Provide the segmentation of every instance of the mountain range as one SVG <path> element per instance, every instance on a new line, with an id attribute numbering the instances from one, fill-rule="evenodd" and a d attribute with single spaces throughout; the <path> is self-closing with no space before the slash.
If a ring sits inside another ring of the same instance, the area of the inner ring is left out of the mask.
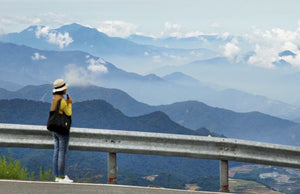
<path id="1" fill-rule="evenodd" d="M 269 69 L 260 67 L 257 63 L 250 65 L 248 62 L 250 57 L 261 53 L 255 53 L 242 37 L 209 35 L 201 35 L 197 37 L 183 38 L 172 38 L 156 39 L 149 37 L 134 35 L 126 39 L 108 36 L 94 28 L 84 26 L 74 23 L 55 29 L 51 29 L 46 26 L 31 26 L 21 32 L 0 35 L 0 41 L 10 42 L 15 44 L 24 45 L 43 50 L 70 51 L 79 50 L 104 59 L 128 71 L 146 74 L 155 73 L 161 76 L 178 71 L 192 76 L 203 81 L 221 85 L 226 88 L 231 88 L 257 94 L 266 96 L 270 98 L 293 104 L 299 104 L 299 92 L 296 83 L 300 78 L 291 64 L 284 60 L 284 56 L 295 57 L 292 51 L 286 50 L 279 52 L 278 55 L 281 59 L 273 63 L 274 68 Z M 226 45 L 232 43 L 233 40 L 237 40 L 240 47 L 246 48 L 247 52 L 242 53 L 238 58 L 224 57 L 224 49 Z M 288 77 L 293 77 L 293 79 L 288 79 Z"/>
<path id="2" fill-rule="evenodd" d="M 74 88 L 74 97 L 83 101 L 87 100 L 100 99 L 103 88 L 91 86 L 95 84 L 103 87 L 120 89 L 134 98 L 130 103 L 137 104 L 138 111 L 130 111 L 130 106 L 119 107 L 121 111 L 131 116 L 138 116 L 142 114 L 149 113 L 159 109 L 152 107 L 164 107 L 159 105 L 164 104 L 175 105 L 184 104 L 181 109 L 190 109 L 183 106 L 190 107 L 189 103 L 195 103 L 201 107 L 201 102 L 214 107 L 224 108 L 235 111 L 242 112 L 258 111 L 263 113 L 290 119 L 296 119 L 300 112 L 299 107 L 264 97 L 260 95 L 254 95 L 234 89 L 228 88 L 222 84 L 231 83 L 234 87 L 249 79 L 256 80 L 255 88 L 261 86 L 257 83 L 269 78 L 278 84 L 281 79 L 277 80 L 278 77 L 287 76 L 290 74 L 282 74 L 277 70 L 265 77 L 267 71 L 254 67 L 240 65 L 223 57 L 213 57 L 209 59 L 201 59 L 182 66 L 173 66 L 167 71 L 179 70 L 161 77 L 154 74 L 143 75 L 126 71 L 103 59 L 84 51 L 98 50 L 94 48 L 90 50 L 86 48 L 91 48 L 92 40 L 99 49 L 99 55 L 103 53 L 112 56 L 123 51 L 117 49 L 127 50 L 124 55 L 135 58 L 147 49 L 148 55 L 158 52 L 183 52 L 182 48 L 176 49 L 170 49 L 135 43 L 125 39 L 109 37 L 95 29 L 75 24 L 70 24 L 54 30 L 44 26 L 32 26 L 19 33 L 5 34 L 0 37 L 1 41 L 9 41 L 13 43 L 0 43 L 0 72 L 3 88 L 0 95 L 2 99 L 10 99 L 15 97 L 49 101 L 51 97 L 51 86 L 41 85 L 50 83 L 58 77 L 64 77 Z M 209 124 L 200 122 L 185 122 L 186 119 L 179 118 L 169 115 L 173 120 L 195 130 Z M 212 41 L 230 41 L 230 36 L 228 40 L 215 37 L 206 37 Z M 297 81 L 297 74 L 294 78 L 285 79 L 284 85 L 295 78 Z M 100 51 L 103 45 L 108 48 L 107 53 Z M 183 73 L 188 70 L 195 78 Z M 216 127 L 211 124 L 208 126 L 217 132 Z M 259 77 L 252 79 L 253 71 Z M 287 51 L 279 55 L 292 55 Z M 26 44 L 37 48 L 14 44 Z M 227 126 L 234 131 L 235 126 Z M 16 92 L 11 89 L 20 87 Z M 191 39 L 183 41 L 196 41 Z M 201 77 L 201 82 L 196 78 Z M 107 97 L 106 99 L 115 106 Z M 182 110 L 181 115 L 186 115 Z M 36 89 L 42 90 L 36 93 Z M 119 93 L 118 89 L 113 91 Z M 22 84 L 25 88 L 20 88 Z M 73 92 L 71 87 L 69 92 Z M 118 101 L 118 105 L 123 104 Z M 195 113 L 195 117 L 200 116 Z M 277 91 L 272 88 L 271 91 Z M 224 135 L 233 135 L 224 133 Z"/>
<path id="3" fill-rule="evenodd" d="M 123 184 L 140 185 L 147 186 L 153 184 L 161 186 L 184 189 L 186 183 L 197 177 L 218 174 L 217 161 L 174 157 L 150 156 L 131 154 L 118 154 L 118 164 L 119 170 L 118 175 L 119 183 Z M 102 100 L 93 100 L 89 101 L 79 102 L 73 104 L 72 126 L 77 127 L 99 128 L 119 130 L 141 131 L 167 133 L 198 135 L 215 135 L 206 130 L 193 130 L 183 127 L 171 120 L 165 113 L 158 111 L 145 115 L 134 117 L 128 117 L 108 103 Z M 50 105 L 49 103 L 20 99 L 15 99 L 11 100 L 0 100 L 0 123 L 17 123 L 39 125 L 45 125 L 48 117 Z M 78 181 L 89 182 L 106 182 L 107 178 L 106 165 L 106 154 L 95 152 L 78 152 L 71 151 L 68 160 L 67 170 L 69 175 Z M 51 164 L 52 152 L 49 150 L 19 149 L 10 148 L 13 155 L 18 159 L 29 169 L 38 173 L 40 165 L 45 169 L 51 169 Z M 154 181 L 148 181 L 142 177 L 152 175 L 163 176 L 164 173 L 168 173 L 176 183 L 168 184 L 164 181 L 158 181 L 161 177 Z M 0 148 L 0 153 L 8 155 L 4 148 Z"/>
<path id="4" fill-rule="evenodd" d="M 80 51 L 52 51 L 35 49 L 30 47 L 17 45 L 10 43 L 0 43 L 0 82 L 3 88 L 10 90 L 19 89 L 24 85 L 38 85 L 51 82 L 58 77 L 64 77 L 73 85 L 79 85 L 84 86 L 96 84 L 108 88 L 117 88 L 126 92 L 139 101 L 150 104 L 168 104 L 181 101 L 191 100 L 195 100 L 203 102 L 209 105 L 228 109 L 241 112 L 258 111 L 276 116 L 293 120 L 299 116 L 300 110 L 298 106 L 292 105 L 278 101 L 269 99 L 263 96 L 255 95 L 237 90 L 231 89 L 225 89 L 220 86 L 201 81 L 180 72 L 175 72 L 162 77 L 153 74 L 145 75 L 141 75 L 123 70 L 118 68 L 114 65 L 102 59 Z"/>
<path id="5" fill-rule="evenodd" d="M 104 128 L 109 129 L 153 132 L 170 133 L 196 135 L 203 135 L 196 131 L 183 127 L 173 121 L 165 114 L 159 111 L 153 112 L 149 114 L 136 117 L 128 117 L 108 103 L 102 100 L 95 100 L 91 101 L 78 102 L 73 105 L 72 125 L 75 127 Z M 13 100 L 1 100 L 0 103 L 1 111 L 0 122 L 2 123 L 29 124 L 44 125 L 46 124 L 50 105 L 48 103 L 19 99 L 15 99 Z"/>
<path id="6" fill-rule="evenodd" d="M 211 56 L 215 56 L 215 52 L 211 50 L 203 48 L 191 49 L 187 49 L 158 47 L 150 45 L 138 44 L 132 41 L 126 39 L 115 37 L 110 37 L 94 28 L 87 27 L 76 23 L 65 25 L 55 29 L 50 29 L 46 26 L 31 26 L 24 30 L 18 33 L 0 34 L 0 41 L 9 42 L 21 45 L 26 45 L 35 48 L 45 50 L 56 50 L 60 51 L 65 50 L 78 50 L 89 53 L 92 55 L 107 59 L 106 60 L 125 68 L 130 71 L 136 70 L 143 71 L 153 69 L 160 66 L 163 64 L 178 64 L 177 58 L 183 60 L 181 61 L 187 62 Z"/>
<path id="7" fill-rule="evenodd" d="M 248 63 L 249 59 L 258 53 L 250 50 L 239 57 L 224 57 L 224 46 L 237 39 L 240 44 L 244 44 L 242 37 L 206 35 L 190 38 L 169 38 L 159 39 L 136 35 L 125 38 L 110 37 L 96 29 L 74 23 L 54 29 L 44 26 L 31 26 L 19 33 L 0 34 L 0 122 L 44 125 L 47 119 L 52 93 L 52 80 L 62 77 L 70 84 L 69 93 L 74 99 L 73 112 L 73 126 L 79 127 L 100 128 L 182 134 L 219 136 L 299 146 L 300 124 L 290 120 L 299 121 L 299 109 L 300 90 L 298 86 L 300 76 L 284 58 L 286 56 L 295 58 L 296 54 L 288 50 L 277 53 L 282 59 L 274 63 L 274 69 L 262 68 Z M 173 188 L 184 188 L 182 181 L 200 175 L 202 181 L 204 176 L 218 173 L 216 161 L 143 156 L 121 155 L 122 166 L 121 181 L 149 185 L 144 176 L 160 174 L 157 179 L 172 174 Z M 105 173 L 103 168 L 105 157 L 94 153 L 71 153 L 71 165 L 70 169 L 74 176 L 87 177 L 104 180 Z M 13 150 L 33 170 L 40 161 L 41 166 L 49 166 L 50 154 L 46 156 L 44 151 L 20 150 Z M 122 173 L 127 175 L 133 174 L 134 179 L 130 180 L 122 177 Z M 100 167 L 93 162 L 102 160 Z M 95 174 L 96 170 L 102 174 Z"/>
<path id="8" fill-rule="evenodd" d="M 126 39 L 138 44 L 149 45 L 153 45 L 159 47 L 173 48 L 190 49 L 207 48 L 213 51 L 218 50 L 217 45 L 220 45 L 225 44 L 231 41 L 235 37 L 231 36 L 226 36 L 222 37 L 217 35 L 202 35 L 191 37 L 184 37 L 180 38 L 176 37 L 156 38 L 151 37 L 147 36 L 139 35 L 133 34 L 135 35 L 131 35 Z"/>
<path id="9" fill-rule="evenodd" d="M 280 143 L 299 146 L 297 139 L 299 139 L 299 124 L 255 112 L 243 114 L 221 109 L 209 107 L 207 105 L 197 102 L 185 102 L 151 108 L 156 109 L 160 109 L 175 117 L 179 118 L 182 114 L 180 107 L 185 111 L 184 124 L 190 123 L 190 121 L 200 120 L 215 131 L 223 132 L 236 137 L 242 137 L 245 139 L 250 139 L 255 138 L 256 141 L 266 141 L 274 143 Z M 201 184 L 211 185 L 202 178 L 218 174 L 218 165 L 217 161 L 185 158 L 154 156 L 149 156 L 126 154 L 119 154 L 120 183 L 146 186 L 150 184 L 156 184 L 161 186 L 184 189 L 184 185 L 201 177 Z M 145 131 L 152 132 L 186 134 L 193 135 L 217 135 L 204 128 L 197 130 L 191 130 L 176 123 L 169 118 L 165 113 L 158 111 L 143 115 L 134 117 L 129 117 L 103 100 L 89 100 L 91 101 L 76 102 L 73 106 L 73 127 L 104 128 L 118 130 Z M 41 125 L 45 125 L 47 119 L 50 106 L 49 102 L 42 102 L 20 99 L 14 99 L 10 100 L 0 100 L 0 122 L 5 123 L 37 124 Z M 77 180 L 82 181 L 102 182 L 106 180 L 106 173 L 104 169 L 106 158 L 105 154 L 98 153 L 78 152 L 70 152 L 70 159 L 68 167 L 69 174 Z M 12 154 L 17 156 L 29 169 L 37 170 L 36 166 L 42 166 L 45 168 L 51 168 L 51 152 L 47 150 L 17 149 L 12 149 Z M 165 173 L 174 179 L 174 183 L 170 184 L 163 180 L 159 181 Z M 156 181 L 145 181 L 145 177 L 155 175 L 158 177 Z M 216 182 L 218 177 L 210 177 Z M 5 153 L 5 150 L 0 149 L 0 153 Z M 135 109 L 133 103 L 131 108 Z M 217 186 L 212 189 L 216 190 Z"/>
<path id="10" fill-rule="evenodd" d="M 238 61 L 224 57 L 215 57 L 203 60 L 198 60 L 179 66 L 164 66 L 153 72 L 157 74 L 167 74 L 171 72 L 181 72 L 207 83 L 213 83 L 227 89 L 233 89 L 256 95 L 264 96 L 270 99 L 274 99 L 280 101 L 291 104 L 299 104 L 300 95 L 299 97 L 300 90 L 296 83 L 300 82 L 300 75 L 289 63 L 288 67 L 283 59 L 274 65 L 274 68 L 269 69 L 247 64 L 247 59 L 245 59 Z"/>
<path id="11" fill-rule="evenodd" d="M 121 90 L 102 88 L 94 86 L 88 87 L 70 87 L 69 92 L 76 102 L 83 103 L 89 100 L 97 100 L 101 99 L 106 101 L 125 114 L 134 117 L 136 117 L 147 114 L 153 114 L 159 117 L 166 118 L 160 113 L 163 112 L 168 115 L 168 117 L 178 124 L 194 130 L 205 128 L 211 131 L 211 134 L 219 134 L 227 137 L 259 141 L 292 145 L 298 145 L 298 140 L 300 126 L 298 123 L 257 112 L 240 113 L 224 109 L 212 107 L 197 101 L 187 101 L 175 103 L 167 105 L 151 106 L 137 101 Z M 52 85 L 42 85 L 40 86 L 28 86 L 17 92 L 4 92 L 0 92 L 0 99 L 10 99 L 19 98 L 50 102 L 52 95 L 51 93 Z M 86 122 L 90 122 L 88 118 L 83 115 L 80 115 Z M 100 125 L 94 125 L 90 127 L 98 128 Z M 97 108 L 93 111 L 97 112 Z M 85 112 L 89 112 L 87 109 Z M 155 123 L 157 121 L 151 121 Z M 121 126 L 125 126 L 123 123 Z"/>

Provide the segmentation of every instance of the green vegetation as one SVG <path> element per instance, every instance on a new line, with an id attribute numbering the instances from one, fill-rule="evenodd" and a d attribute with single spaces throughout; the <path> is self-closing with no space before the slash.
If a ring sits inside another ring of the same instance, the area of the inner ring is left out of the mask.
<path id="1" fill-rule="evenodd" d="M 27 179 L 28 175 L 27 169 L 23 167 L 21 167 L 20 161 L 14 160 L 10 154 L 10 156 L 8 160 L 7 159 L 5 156 L 0 157 L 0 178 L 5 179 L 14 179 L 23 180 Z"/>
<path id="2" fill-rule="evenodd" d="M 40 167 L 39 175 L 38 176 L 38 180 L 41 180 L 46 181 L 51 180 L 52 175 L 52 171 L 49 169 L 46 170 L 46 171 L 42 168 L 44 167 Z"/>
<path id="3" fill-rule="evenodd" d="M 34 173 L 35 172 L 28 172 L 28 169 L 24 167 L 23 168 L 20 162 L 20 161 L 13 158 L 11 152 L 8 159 L 6 156 L 0 156 L 0 178 L 3 179 L 7 179 L 26 180 L 49 180 L 52 178 L 51 174 L 51 170 L 49 170 L 49 169 L 45 171 L 41 166 L 39 173 L 39 174 L 36 179 Z"/>

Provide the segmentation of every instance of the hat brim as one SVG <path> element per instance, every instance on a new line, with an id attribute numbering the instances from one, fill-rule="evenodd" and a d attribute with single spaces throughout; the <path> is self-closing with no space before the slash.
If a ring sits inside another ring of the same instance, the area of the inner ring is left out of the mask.
<path id="1" fill-rule="evenodd" d="M 60 88 L 54 89 L 53 88 L 53 93 L 60 92 L 67 89 L 69 85 L 67 84 L 65 84 L 65 86 Z"/>

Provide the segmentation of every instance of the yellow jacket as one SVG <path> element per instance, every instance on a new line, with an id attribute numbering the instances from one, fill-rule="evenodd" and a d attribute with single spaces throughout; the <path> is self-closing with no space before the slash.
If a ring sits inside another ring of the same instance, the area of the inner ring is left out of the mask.
<path id="1" fill-rule="evenodd" d="M 71 116 L 72 114 L 72 103 L 66 103 L 68 102 L 64 99 L 63 95 L 60 95 L 57 94 L 53 95 L 50 111 L 55 111 L 57 106 L 58 101 L 62 98 L 59 110 L 60 115 L 61 114 L 65 113 L 67 116 Z"/>

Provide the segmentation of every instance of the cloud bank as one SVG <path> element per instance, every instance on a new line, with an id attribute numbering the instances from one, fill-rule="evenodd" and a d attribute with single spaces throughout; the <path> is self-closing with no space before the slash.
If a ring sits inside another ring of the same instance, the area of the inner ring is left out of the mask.
<path id="1" fill-rule="evenodd" d="M 246 64 L 269 69 L 277 68 L 274 63 L 284 60 L 292 65 L 293 67 L 300 68 L 300 52 L 298 48 L 300 47 L 300 19 L 299 21 L 298 28 L 293 31 L 286 30 L 278 28 L 267 30 L 254 29 L 251 33 L 242 35 L 238 38 L 231 39 L 231 34 L 227 32 L 223 33 L 205 33 L 197 30 L 193 31 L 187 31 L 183 25 L 177 23 L 165 22 L 162 30 L 155 38 L 165 38 L 169 37 L 182 38 L 197 37 L 204 35 L 213 35 L 220 39 L 225 41 L 224 45 L 218 46 L 222 55 L 230 60 L 234 60 L 238 62 L 244 57 L 243 55 L 248 52 L 255 52 L 247 59 Z M 137 33 L 137 26 L 133 24 L 121 21 L 103 21 L 98 29 L 99 30 L 111 36 L 126 37 L 132 34 L 143 34 L 141 33 Z M 294 56 L 279 56 L 279 53 L 288 50 L 292 52 L 296 55 Z M 214 28 L 218 28 L 222 25 L 217 22 L 213 22 L 210 27 Z M 161 59 L 158 55 L 153 58 L 154 61 L 160 61 Z M 200 37 L 204 44 L 208 42 L 204 37 Z M 98 70 L 102 72 L 102 69 Z"/>
<path id="2" fill-rule="evenodd" d="M 72 20 L 66 16 L 67 15 L 51 12 L 45 12 L 47 13 L 43 13 L 31 16 L 17 15 L 17 13 L 14 13 L 14 15 L 10 15 L 2 16 L 0 19 L 0 30 L 2 25 L 2 27 L 4 32 L 8 33 L 4 31 L 11 31 L 14 26 L 20 26 L 25 27 L 35 25 L 46 25 L 50 26 L 55 27 L 63 25 L 67 23 L 71 23 Z M 15 31 L 15 29 L 12 30 Z"/>
<path id="3" fill-rule="evenodd" d="M 91 58 L 87 55 L 86 67 L 80 67 L 75 64 L 69 64 L 65 67 L 65 71 L 64 78 L 66 81 L 72 85 L 81 86 L 96 85 L 101 86 L 101 82 L 97 81 L 97 77 L 102 75 L 103 74 L 108 73 L 108 68 L 105 66 L 106 62 L 102 59 L 101 58 L 97 59 Z"/>
<path id="4" fill-rule="evenodd" d="M 88 60 L 89 66 L 87 68 L 90 72 L 98 74 L 101 73 L 107 73 L 108 71 L 107 67 L 105 66 L 106 62 L 102 59 L 100 58 L 96 60 L 92 58 Z"/>
<path id="5" fill-rule="evenodd" d="M 254 29 L 253 33 L 245 35 L 244 37 L 252 48 L 254 50 L 255 54 L 251 56 L 247 62 L 248 64 L 266 68 L 275 68 L 274 63 L 278 62 L 282 59 L 290 63 L 293 67 L 300 68 L 300 61 L 299 63 L 300 55 L 299 47 L 300 45 L 300 23 L 297 28 L 293 31 L 289 31 L 278 28 L 263 31 L 258 29 Z M 294 56 L 286 56 L 280 57 L 279 54 L 280 53 L 288 50 L 296 54 Z"/>
<path id="6" fill-rule="evenodd" d="M 47 41 L 48 42 L 52 44 L 58 45 L 61 49 L 66 47 L 73 42 L 73 39 L 70 37 L 68 32 L 66 32 L 63 34 L 59 32 L 58 33 L 56 32 L 50 31 L 50 30 L 49 26 L 44 27 L 38 26 L 36 31 L 35 34 L 37 38 L 41 38 L 42 37 L 46 39 Z"/>
<path id="7" fill-rule="evenodd" d="M 137 29 L 137 25 L 130 23 L 129 23 L 122 21 L 104 21 L 99 24 L 98 31 L 102 32 L 112 37 L 120 37 L 125 38 L 135 33 Z"/>
<path id="8" fill-rule="evenodd" d="M 231 42 L 229 42 L 222 47 L 220 48 L 223 48 L 223 55 L 231 60 L 232 60 L 238 56 L 240 52 L 240 48 L 238 46 L 238 41 L 236 39 L 232 39 Z"/>
<path id="9" fill-rule="evenodd" d="M 226 41 L 224 44 L 218 47 L 221 55 L 226 57 L 231 60 L 244 57 L 242 55 L 248 52 L 255 52 L 247 59 L 246 64 L 266 68 L 276 68 L 275 63 L 284 60 L 293 66 L 291 67 L 300 68 L 300 52 L 298 48 L 300 47 L 300 19 L 295 30 L 286 30 L 279 28 L 275 28 L 267 30 L 255 29 L 249 33 L 240 36 L 243 40 L 238 39 L 232 40 L 228 39 L 231 42 L 226 42 L 229 36 L 231 36 L 228 32 L 222 33 L 206 33 L 199 30 L 193 30 L 187 31 L 184 24 L 174 23 L 166 21 L 162 27 L 161 32 L 158 32 L 156 38 L 174 37 L 179 38 L 198 37 L 202 35 L 214 35 Z M 38 25 L 42 24 L 53 25 L 60 25 L 70 21 L 65 15 L 49 12 L 33 16 L 20 16 L 14 15 L 2 17 L 0 19 L 0 34 L 4 34 L 8 26 L 17 24 L 30 25 Z M 126 38 L 132 34 L 145 34 L 143 33 L 137 32 L 138 26 L 128 22 L 117 20 L 109 20 L 98 23 L 97 29 L 102 32 L 110 36 Z M 56 45 L 60 48 L 66 48 L 74 41 L 67 32 L 63 33 L 52 31 L 48 26 L 44 27 L 39 26 L 35 32 L 37 38 L 45 38 L 48 43 Z M 105 68 L 103 66 L 94 64 L 90 66 L 88 70 L 91 72 L 105 72 Z M 219 28 L 223 25 L 218 21 L 213 21 L 208 28 Z M 288 50 L 292 52 L 296 55 L 294 56 L 279 56 L 279 53 Z M 32 56 L 32 60 L 43 60 L 43 57 L 36 55 Z M 210 41 L 202 37 L 200 38 L 204 42 Z M 160 57 L 156 57 L 155 60 L 159 61 Z"/>

